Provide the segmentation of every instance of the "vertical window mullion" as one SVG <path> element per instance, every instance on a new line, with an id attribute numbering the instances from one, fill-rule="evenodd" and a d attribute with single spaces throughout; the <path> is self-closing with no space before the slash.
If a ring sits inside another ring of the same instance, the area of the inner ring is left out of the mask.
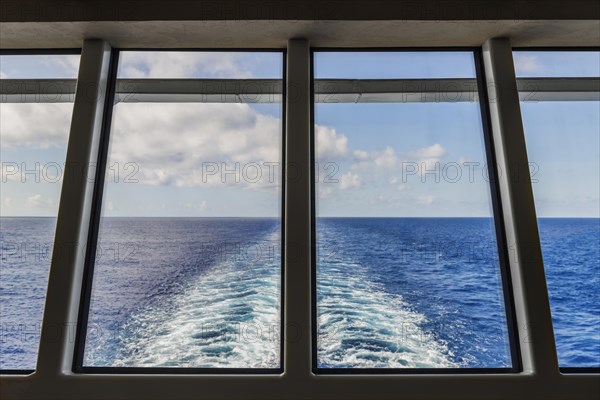
<path id="1" fill-rule="evenodd" d="M 500 172 L 499 172 L 495 146 L 493 137 L 488 104 L 489 98 L 486 83 L 482 54 L 479 50 L 474 53 L 477 78 L 477 87 L 482 120 L 486 157 L 494 218 L 497 239 L 499 262 L 507 323 L 508 327 L 508 336 L 510 344 L 512 365 L 515 371 L 521 371 L 522 367 L 517 320 L 515 315 L 514 292 L 509 262 L 510 258 L 507 239 L 499 180 Z"/>
<path id="2" fill-rule="evenodd" d="M 75 336 L 75 347 L 73 361 L 73 371 L 79 372 L 78 368 L 82 363 L 87 331 L 91 294 L 91 283 L 93 276 L 95 257 L 98 245 L 98 235 L 100 223 L 102 202 L 103 197 L 110 138 L 110 131 L 115 100 L 117 70 L 119 54 L 119 50 L 113 50 L 111 54 L 107 82 L 107 93 L 105 101 L 106 106 L 104 111 L 96 160 L 93 194 L 92 198 L 88 232 L 85 250 L 85 264 L 82 276 L 82 282 L 81 295 L 79 303 L 78 320 Z"/>
<path id="3" fill-rule="evenodd" d="M 56 233 L 48 286 L 37 367 L 37 375 L 57 375 L 71 368 L 74 343 L 72 333 L 77 323 L 77 315 L 85 258 L 84 248 L 87 241 L 94 183 L 87 179 L 88 167 L 94 165 L 98 154 L 100 134 L 104 112 L 111 48 L 106 42 L 99 40 L 86 40 L 83 45 L 68 146 L 57 222 Z"/>
<path id="4" fill-rule="evenodd" d="M 534 372 L 539 375 L 551 376 L 559 373 L 546 283 L 531 184 L 529 177 L 529 166 L 527 156 L 511 47 L 508 39 L 491 39 L 483 45 L 484 66 L 489 97 L 488 101 L 497 163 L 502 173 L 499 179 L 505 222 L 513 287 L 523 366 L 524 372 Z"/>
<path id="5" fill-rule="evenodd" d="M 310 333 L 311 297 L 311 242 L 310 238 L 311 226 L 310 209 L 311 203 L 310 160 L 310 52 L 308 40 L 294 39 L 288 42 L 287 59 L 286 106 L 285 197 L 285 330 L 283 334 L 285 339 L 285 358 L 284 362 L 286 375 L 293 379 L 300 379 L 310 376 L 311 364 L 311 337 Z"/>

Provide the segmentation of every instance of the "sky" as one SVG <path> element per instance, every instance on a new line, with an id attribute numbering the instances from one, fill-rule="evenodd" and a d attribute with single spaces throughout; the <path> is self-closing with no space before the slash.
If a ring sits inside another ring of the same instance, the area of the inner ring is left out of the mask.
<path id="1" fill-rule="evenodd" d="M 279 217 L 281 209 L 281 103 L 265 103 L 117 103 L 114 111 L 102 214 L 106 216 Z M 475 102 L 441 103 L 379 103 L 315 104 L 317 216 L 426 217 L 486 217 L 492 214 L 479 104 Z M 521 104 L 537 211 L 540 217 L 600 217 L 600 104 L 596 102 L 528 102 Z M 69 103 L 0 104 L 0 156 L 2 164 L 1 216 L 56 216 L 58 207 L 72 107 Z M 118 78 L 282 78 L 283 54 L 275 52 L 122 52 L 120 59 Z M 471 52 L 316 52 L 314 69 L 316 78 L 377 79 L 410 78 L 471 78 L 476 76 Z M 516 52 L 514 56 L 517 77 L 571 77 L 600 76 L 600 52 Z M 0 78 L 76 78 L 79 55 L 47 55 L 43 56 L 0 56 Z"/>

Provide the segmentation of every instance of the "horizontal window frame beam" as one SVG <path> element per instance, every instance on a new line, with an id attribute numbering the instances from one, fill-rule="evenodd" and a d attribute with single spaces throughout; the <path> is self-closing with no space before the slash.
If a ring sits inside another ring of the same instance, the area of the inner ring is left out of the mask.
<path id="1" fill-rule="evenodd" d="M 117 84 L 115 101 L 127 103 L 141 102 L 206 103 L 282 103 L 282 79 L 118 79 Z M 479 102 L 476 78 L 459 78 L 456 79 L 315 79 L 315 103 L 379 103 L 434 102 Z M 517 79 L 520 100 L 528 102 L 559 101 L 600 101 L 600 78 L 592 77 L 581 78 L 523 78 Z M 54 103 L 73 102 L 77 88 L 76 79 L 2 79 L 0 83 L 0 103 Z M 94 93 L 94 88 L 90 87 L 83 94 Z"/>
<path id="2" fill-rule="evenodd" d="M 94 400 L 105 400 L 118 392 L 119 398 L 137 400 L 173 398 L 182 400 L 228 398 L 232 399 L 259 398 L 267 400 L 278 400 L 284 397 L 292 400 L 346 398 L 370 400 L 375 399 L 436 399 L 445 398 L 457 400 L 480 400 L 491 394 L 493 399 L 504 399 L 527 400 L 533 398 L 572 398 L 572 393 L 578 393 L 584 400 L 586 393 L 592 395 L 597 392 L 598 377 L 593 375 L 560 375 L 550 381 L 531 373 L 514 374 L 464 375 L 314 375 L 301 378 L 288 375 L 192 375 L 172 374 L 168 375 L 84 374 L 71 373 L 58 376 L 50 381 L 36 374 L 28 376 L 2 376 L 3 386 L 0 391 L 2 398 L 13 399 L 17 389 L 21 398 L 75 400 L 83 398 Z"/>

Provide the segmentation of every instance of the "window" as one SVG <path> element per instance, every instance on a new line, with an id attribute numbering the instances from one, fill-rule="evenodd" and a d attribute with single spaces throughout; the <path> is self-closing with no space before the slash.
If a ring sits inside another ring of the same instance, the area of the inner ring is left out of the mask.
<path id="1" fill-rule="evenodd" d="M 0 153 L 2 177 L 0 200 L 0 246 L 1 251 L 0 282 L 0 366 L 1 372 L 34 370 L 36 365 L 41 325 L 56 223 L 74 96 L 53 80 L 59 78 L 66 79 L 67 86 L 74 89 L 77 77 L 79 54 L 13 55 L 0 55 L 0 83 L 2 87 L 0 110 Z"/>
<path id="2" fill-rule="evenodd" d="M 559 362 L 561 368 L 600 368 L 600 163 L 599 159 L 600 139 L 600 93 L 598 85 L 600 74 L 600 51 L 517 51 L 514 56 L 517 78 L 542 77 L 538 81 L 532 80 L 522 96 L 521 106 L 537 216 Z M 595 87 L 595 92 L 567 94 L 555 101 L 543 101 L 544 97 L 538 97 L 538 85 L 545 85 L 544 81 L 564 81 L 572 85 L 582 81 L 590 89 Z"/>
<path id="3" fill-rule="evenodd" d="M 452 369 L 488 369 L 498 371 L 514 371 L 519 365 L 511 351 L 512 331 L 508 328 L 507 317 L 510 313 L 510 301 L 503 289 L 504 266 L 499 261 L 504 250 L 502 237 L 497 237 L 490 187 L 496 184 L 488 167 L 473 53 L 468 51 L 429 52 L 323 52 L 314 52 L 315 115 L 314 134 L 315 157 L 316 279 L 316 356 L 314 367 L 321 373 L 334 372 L 404 370 L 438 371 Z"/>
<path id="4" fill-rule="evenodd" d="M 281 367 L 281 231 L 282 109 L 282 52 L 164 52 L 122 51 L 119 57 L 115 99 L 106 164 L 96 249 L 88 267 L 93 275 L 89 303 L 82 306 L 87 315 L 84 348 L 80 348 L 76 368 L 80 371 L 100 371 L 104 368 L 119 368 L 123 371 L 163 371 L 168 368 L 194 372 L 277 372 Z"/>
<path id="5" fill-rule="evenodd" d="M 204 397 L 215 398 L 379 399 L 387 397 L 430 400 L 457 396 L 464 400 L 554 398 L 598 399 L 600 387 L 597 367 L 559 367 L 529 179 L 513 179 L 511 166 L 527 164 L 518 90 L 523 100 L 588 104 L 600 101 L 599 79 L 579 73 L 571 77 L 521 77 L 515 82 L 511 42 L 526 45 L 552 42 L 549 29 L 569 43 L 588 41 L 590 21 L 534 22 L 524 31 L 513 21 L 493 21 L 494 32 L 518 32 L 509 38 L 489 39 L 489 21 L 475 21 L 455 30 L 456 22 L 416 23 L 398 31 L 398 21 L 380 22 L 374 31 L 368 21 L 302 22 L 174 21 L 151 21 L 66 24 L 67 30 L 47 28 L 50 24 L 2 24 L 2 46 L 75 43 L 73 32 L 92 31 L 121 45 L 154 45 L 156 49 L 116 50 L 105 39 L 84 40 L 77 87 L 103 89 L 92 101 L 65 76 L 28 89 L 24 99 L 55 92 L 76 98 L 65 162 L 90 166 L 86 179 L 69 180 L 70 170 L 65 168 L 53 249 L 72 243 L 66 256 L 51 261 L 36 370 L 0 370 L 0 398 L 79 400 L 86 397 L 131 399 Z M 427 48 L 336 50 L 312 46 L 386 45 L 393 42 L 401 46 L 454 45 L 486 40 L 481 48 Z M 288 50 L 173 50 L 169 46 L 286 46 Z M 241 159 L 225 149 L 245 149 L 258 142 L 262 151 Z M 256 112 L 255 129 L 245 129 L 246 106 Z M 0 90 L 3 102 L 16 101 L 2 80 Z M 305 33 L 308 39 L 289 39 L 290 29 Z M 221 142 L 212 125 L 231 135 Z M 43 36 L 39 41 L 32 39 L 31 30 Z"/>

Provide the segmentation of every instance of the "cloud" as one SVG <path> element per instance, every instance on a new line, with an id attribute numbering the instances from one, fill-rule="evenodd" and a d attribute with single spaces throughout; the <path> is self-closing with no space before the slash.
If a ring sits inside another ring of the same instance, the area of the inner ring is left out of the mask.
<path id="1" fill-rule="evenodd" d="M 419 204 L 426 205 L 428 206 L 433 204 L 435 200 L 435 196 L 431 195 L 425 195 L 423 196 L 419 196 L 418 199 L 417 198 Z"/>
<path id="2" fill-rule="evenodd" d="M 359 162 L 368 161 L 370 157 L 369 153 L 366 151 L 360 150 L 357 150 L 353 151 L 352 155 L 355 160 Z"/>
<path id="3" fill-rule="evenodd" d="M 251 78 L 252 74 L 244 63 L 239 59 L 244 56 L 238 53 L 218 52 L 176 52 L 172 51 L 156 52 L 133 51 L 124 53 L 121 57 L 119 69 L 119 76 L 123 78 L 190 78 L 196 76 L 207 78 Z"/>
<path id="4" fill-rule="evenodd" d="M 428 147 L 422 148 L 418 150 L 408 153 L 408 157 L 417 158 L 420 165 L 419 168 L 421 177 L 425 176 L 428 172 L 437 171 L 439 170 L 440 166 L 439 164 L 441 159 L 447 154 L 447 150 L 440 144 L 436 143 Z"/>
<path id="5" fill-rule="evenodd" d="M 138 169 L 133 178 L 143 184 L 189 187 L 237 184 L 259 190 L 270 190 L 279 185 L 281 178 L 281 119 L 261 113 L 246 104 L 222 103 L 124 103 L 116 105 L 111 134 L 110 166 L 117 162 L 120 169 L 127 176 L 133 167 Z M 72 104 L 19 104 L 1 104 L 1 134 L 0 142 L 3 148 L 20 147 L 37 148 L 66 147 L 70 126 Z M 6 180 L 18 180 L 20 175 L 3 164 L 2 177 Z M 219 168 L 213 175 L 204 169 L 210 162 Z M 333 143 L 344 143 L 348 139 L 338 137 Z M 227 175 L 225 169 L 235 172 Z"/>
<path id="6" fill-rule="evenodd" d="M 375 151 L 369 152 L 361 150 L 356 150 L 351 153 L 354 161 L 351 167 L 353 170 L 375 168 L 391 171 L 396 171 L 404 162 L 397 156 L 394 148 L 388 145 L 383 151 Z M 447 150 L 440 144 L 433 144 L 433 145 L 408 153 L 407 157 L 415 158 L 424 166 L 423 170 L 428 170 L 434 168 L 436 163 L 447 154 Z M 391 180 L 396 179 L 394 182 L 388 180 L 388 183 L 393 184 L 397 182 L 397 177 L 392 177 Z"/>
<path id="7" fill-rule="evenodd" d="M 355 189 L 359 188 L 362 186 L 362 182 L 360 176 L 351 172 L 348 172 L 340 177 L 340 190 Z"/>
<path id="8" fill-rule="evenodd" d="M 517 74 L 521 72 L 538 72 L 543 69 L 537 57 L 533 55 L 528 55 L 520 54 L 522 55 L 517 54 L 515 57 L 515 67 Z"/>
<path id="9" fill-rule="evenodd" d="M 434 144 L 434 145 L 417 150 L 408 154 L 411 157 L 422 159 L 438 159 L 444 156 L 447 152 L 445 148 L 439 144 Z"/>
<path id="10" fill-rule="evenodd" d="M 353 169 L 367 169 L 376 168 L 386 170 L 393 170 L 397 168 L 400 163 L 395 151 L 391 146 L 387 146 L 384 150 L 367 152 L 363 150 L 356 150 L 352 152 L 352 157 L 354 161 L 351 167 Z"/>
<path id="11" fill-rule="evenodd" d="M 393 147 L 389 146 L 382 150 L 367 151 L 363 150 L 354 150 L 352 153 L 353 164 L 349 167 L 353 170 L 370 171 L 377 169 L 379 170 L 392 171 L 398 168 L 400 161 Z"/>
<path id="12" fill-rule="evenodd" d="M 140 104 L 118 104 L 113 125 L 110 164 L 117 162 L 122 166 L 130 162 L 138 168 L 135 178 L 142 184 L 184 187 L 239 185 L 260 189 L 277 185 L 280 179 L 281 139 L 281 119 L 261 114 L 246 104 L 220 103 L 188 103 L 184 104 L 162 103 Z"/>
<path id="13" fill-rule="evenodd" d="M 41 194 L 35 194 L 26 198 L 26 204 L 28 207 L 35 208 L 42 208 L 51 207 L 53 204 L 52 200 L 44 198 Z"/>
<path id="14" fill-rule="evenodd" d="M 345 157 L 347 153 L 348 140 L 346 136 L 337 134 L 335 128 L 318 125 L 316 127 L 316 140 L 317 138 L 316 149 L 318 159 L 331 161 L 340 158 Z"/>
<path id="15" fill-rule="evenodd" d="M 392 147 L 388 146 L 388 147 L 377 155 L 374 159 L 375 165 L 381 168 L 388 169 L 393 169 L 398 165 L 398 160 Z"/>
<path id="16" fill-rule="evenodd" d="M 60 55 L 55 54 L 51 55 L 29 55 L 11 56 L 3 57 L 0 74 L 0 79 L 44 79 L 77 78 L 79 67 L 80 55 L 74 54 L 64 54 Z"/>
<path id="17" fill-rule="evenodd" d="M 24 146 L 36 148 L 65 147 L 69 133 L 73 105 L 69 103 L 5 103 L 0 105 L 0 129 L 1 133 L 0 142 L 2 147 L 11 147 Z"/>

